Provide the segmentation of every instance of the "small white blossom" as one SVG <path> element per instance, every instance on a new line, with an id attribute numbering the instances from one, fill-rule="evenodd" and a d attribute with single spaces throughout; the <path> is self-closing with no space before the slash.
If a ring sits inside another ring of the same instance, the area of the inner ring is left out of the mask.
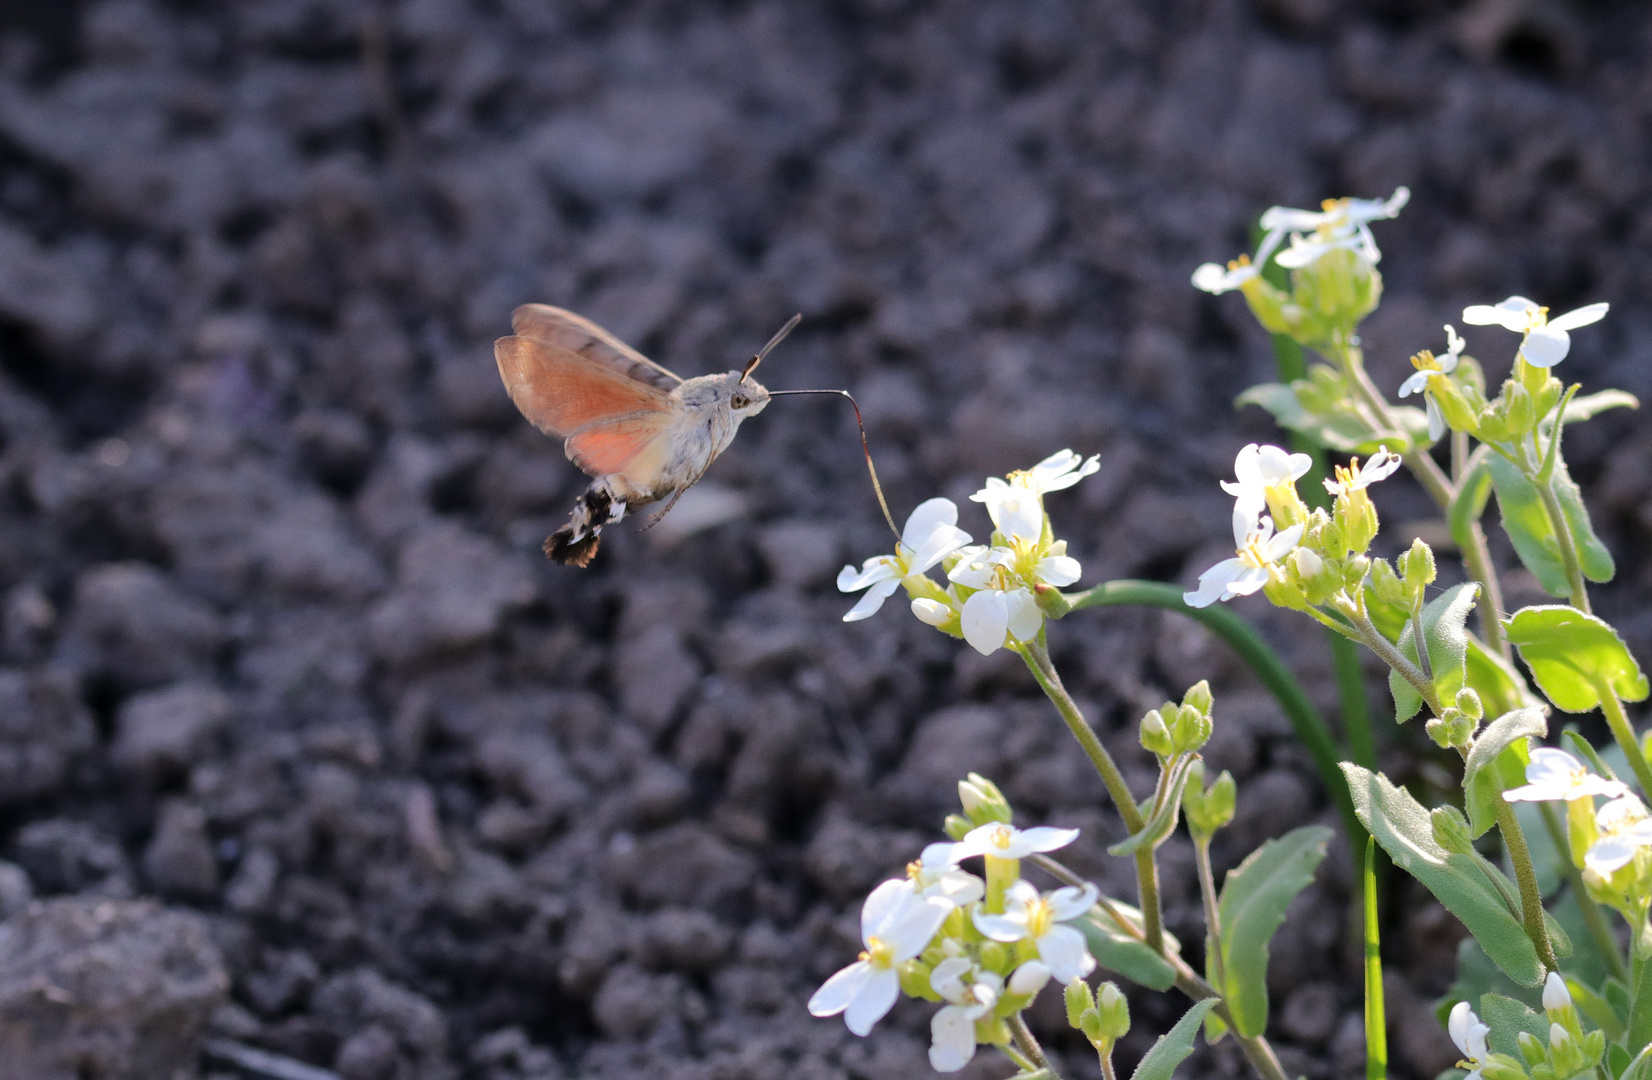
<path id="1" fill-rule="evenodd" d="M 1489 1062 L 1490 1054 L 1486 1039 L 1490 1031 L 1489 1026 L 1481 1022 L 1467 1001 L 1460 1001 L 1453 1008 L 1448 1019 L 1448 1033 L 1458 1048 L 1465 1056 L 1465 1060 L 1459 1062 L 1459 1066 L 1470 1070 L 1465 1080 L 1479 1080 L 1482 1070 Z"/>
<path id="2" fill-rule="evenodd" d="M 868 591 L 842 619 L 846 622 L 858 621 L 874 615 L 905 577 L 924 573 L 954 551 L 970 542 L 970 536 L 957 527 L 958 509 L 950 499 L 933 498 L 916 507 L 907 520 L 895 554 L 872 557 L 866 560 L 858 571 L 852 566 L 844 566 L 837 578 L 837 587 L 843 592 Z"/>
<path id="3" fill-rule="evenodd" d="M 1010 473 L 1007 479 L 989 478 L 983 488 L 970 496 L 971 500 L 984 504 L 995 527 L 1007 539 L 1018 539 L 1034 545 L 1042 538 L 1044 526 L 1043 495 L 1065 489 L 1099 470 L 1099 454 L 1084 459 L 1070 449 L 1065 449 L 1047 457 L 1029 470 Z"/>
<path id="4" fill-rule="evenodd" d="M 955 847 L 951 855 L 956 862 L 971 856 L 989 856 L 1001 859 L 1022 859 L 1034 854 L 1046 853 L 1066 846 L 1079 837 L 1079 830 L 1040 826 L 1023 830 L 1002 822 L 990 822 L 972 829 Z"/>
<path id="5" fill-rule="evenodd" d="M 987 937 L 1000 942 L 1031 941 L 1053 978 L 1063 983 L 1088 975 L 1097 966 L 1080 931 L 1064 924 L 1085 915 L 1096 902 L 1098 891 L 1094 885 L 1087 883 L 1081 887 L 1065 887 L 1046 895 L 1022 878 L 1010 886 L 1005 895 L 1005 912 L 1001 915 L 989 914 L 976 907 L 972 916 L 976 928 Z"/>
<path id="6" fill-rule="evenodd" d="M 959 844 L 947 842 L 936 842 L 925 847 L 919 859 L 907 866 L 908 880 L 915 893 L 923 899 L 938 898 L 960 908 L 984 896 L 984 885 L 978 877 L 958 868 L 957 863 L 965 856 L 959 853 Z"/>
<path id="7" fill-rule="evenodd" d="M 1418 392 L 1424 392 L 1430 438 L 1436 441 L 1444 434 L 1446 427 L 1443 415 L 1432 393 L 1427 393 L 1431 376 L 1452 374 L 1458 366 L 1465 344 L 1452 325 L 1448 324 L 1444 327 L 1448 336 L 1448 352 L 1442 356 L 1427 352 L 1419 353 L 1412 361 L 1417 370 L 1401 384 L 1398 394 L 1402 399 Z"/>
<path id="8" fill-rule="evenodd" d="M 1596 813 L 1596 824 L 1600 837 L 1589 849 L 1585 856 L 1585 867 L 1608 876 L 1631 861 L 1639 849 L 1652 845 L 1652 823 L 1646 808 L 1635 795 L 1625 794 L 1602 805 Z"/>
<path id="9" fill-rule="evenodd" d="M 1607 779 L 1590 772 L 1573 756 L 1559 749 L 1541 747 L 1532 751 L 1530 760 L 1525 769 L 1526 785 L 1505 791 L 1502 797 L 1507 801 L 1567 801 L 1595 796 L 1617 797 L 1628 793 L 1628 787 L 1621 781 Z"/>
<path id="10" fill-rule="evenodd" d="M 1184 592 L 1184 602 L 1193 607 L 1205 607 L 1217 601 L 1255 593 L 1267 584 L 1272 566 L 1294 550 L 1304 530 L 1304 525 L 1297 524 L 1274 536 L 1271 517 L 1241 519 L 1236 513 L 1233 525 L 1237 549 L 1236 557 L 1223 560 L 1200 575 L 1198 589 Z"/>
<path id="11" fill-rule="evenodd" d="M 1332 250 L 1345 249 L 1353 251 L 1372 264 L 1379 262 L 1381 258 L 1368 224 L 1376 220 L 1395 217 L 1409 200 L 1409 189 L 1400 186 L 1388 200 L 1353 199 L 1327 200 L 1319 213 L 1276 206 L 1263 214 L 1261 224 L 1264 229 L 1292 232 L 1290 248 L 1278 255 L 1276 262 L 1292 270 L 1307 266 Z"/>
<path id="12" fill-rule="evenodd" d="M 954 613 L 954 607 L 931 598 L 918 598 L 911 601 L 911 609 L 915 617 L 926 624 L 937 627 L 945 625 Z"/>
<path id="13" fill-rule="evenodd" d="M 868 897 L 862 909 L 861 928 L 865 949 L 858 960 L 833 975 L 812 996 L 807 1006 L 812 1015 L 825 1018 L 843 1012 L 848 1029 L 862 1037 L 890 1010 L 899 993 L 899 979 L 895 966 L 918 955 L 928 944 L 954 906 L 943 899 L 920 897 L 905 879 L 895 879 L 881 883 Z"/>
<path id="14" fill-rule="evenodd" d="M 1496 305 L 1476 305 L 1465 308 L 1462 319 L 1470 325 L 1500 325 L 1509 330 L 1524 335 L 1518 355 L 1530 365 L 1540 368 L 1550 368 L 1565 358 L 1570 348 L 1569 331 L 1597 322 L 1608 313 L 1608 303 L 1594 303 L 1549 320 L 1546 309 L 1524 297 L 1512 296 Z"/>
<path id="15" fill-rule="evenodd" d="M 1305 453 L 1291 453 L 1277 446 L 1252 443 L 1241 449 L 1236 457 L 1234 468 L 1236 482 L 1221 481 L 1222 490 L 1236 497 L 1235 520 L 1251 521 L 1266 508 L 1266 495 L 1269 490 L 1293 484 L 1312 466 L 1312 457 Z"/>
<path id="16" fill-rule="evenodd" d="M 1401 467 L 1403 461 L 1400 456 L 1388 451 L 1384 445 L 1361 466 L 1355 457 L 1347 467 L 1339 466 L 1335 467 L 1335 479 L 1327 479 L 1323 481 L 1326 490 L 1333 496 L 1345 495 L 1363 489 L 1391 475 Z"/>
<path id="17" fill-rule="evenodd" d="M 1002 993 L 1003 982 L 1000 976 L 979 968 L 970 960 L 963 958 L 949 958 L 936 965 L 930 976 L 930 987 L 947 1002 L 931 1020 L 932 1045 L 928 1055 L 931 1065 L 937 1072 L 956 1072 L 973 1058 L 976 1048 L 976 1022 L 991 1013 Z"/>

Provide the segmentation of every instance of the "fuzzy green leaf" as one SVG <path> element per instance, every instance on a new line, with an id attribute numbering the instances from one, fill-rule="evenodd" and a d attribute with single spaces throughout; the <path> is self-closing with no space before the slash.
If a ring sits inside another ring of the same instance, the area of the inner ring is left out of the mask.
<path id="1" fill-rule="evenodd" d="M 1511 462 L 1495 455 L 1486 459 L 1495 487 L 1503 525 L 1521 560 L 1551 596 L 1568 597 L 1571 591 L 1560 552 L 1560 544 L 1539 492 Z M 1577 544 L 1581 569 L 1589 580 L 1601 582 L 1610 580 L 1616 572 L 1611 555 L 1595 534 L 1576 485 L 1561 462 L 1556 465 L 1553 480 L 1555 493 Z"/>
<path id="2" fill-rule="evenodd" d="M 1220 945 L 1223 957 L 1226 983 L 1222 990 L 1239 1034 L 1249 1038 L 1264 1033 L 1269 1007 L 1266 985 L 1269 943 L 1293 898 L 1312 881 L 1314 872 L 1324 857 L 1332 830 L 1322 825 L 1302 826 L 1279 838 L 1267 841 L 1227 875 L 1218 905 L 1222 934 Z"/>
<path id="3" fill-rule="evenodd" d="M 1085 938 L 1088 949 L 1100 966 L 1141 985 L 1160 991 L 1169 989 L 1175 983 L 1175 970 L 1168 962 L 1138 937 L 1121 928 L 1103 909 L 1097 907 L 1074 923 Z"/>
<path id="4" fill-rule="evenodd" d="M 1465 624 L 1479 591 L 1479 583 L 1465 582 L 1449 589 L 1423 608 L 1422 619 L 1432 684 L 1439 699 L 1448 703 L 1465 683 L 1468 645 Z M 1396 672 L 1390 672 L 1389 683 L 1395 704 L 1397 721 L 1402 723 L 1416 714 L 1423 702 L 1416 690 Z M 1396 646 L 1415 664 L 1419 658 L 1414 627 L 1408 622 Z"/>
<path id="5" fill-rule="evenodd" d="M 1499 889 L 1487 878 L 1487 872 L 1472 856 L 1447 852 L 1434 839 L 1430 813 L 1407 792 L 1391 784 L 1386 777 L 1347 762 L 1341 764 L 1360 821 L 1400 868 L 1415 877 L 1468 928 L 1494 962 L 1519 985 L 1537 986 L 1545 973 L 1520 921 L 1510 912 Z"/>
<path id="6" fill-rule="evenodd" d="M 1493 825 L 1503 790 L 1523 783 L 1525 767 L 1529 760 L 1528 738 L 1544 737 L 1548 731 L 1542 707 L 1529 707 L 1509 712 L 1491 722 L 1477 737 L 1465 763 L 1463 785 L 1466 795 L 1465 803 L 1473 837 L 1480 837 Z"/>
<path id="7" fill-rule="evenodd" d="M 1509 1055 L 1519 1061 L 1521 1057 L 1517 1041 L 1518 1034 L 1523 1031 L 1531 1033 L 1547 1046 L 1549 1035 L 1549 1023 L 1547 1019 L 1519 1001 L 1494 993 L 1486 993 L 1480 1000 L 1479 1016 L 1489 1029 L 1487 1042 L 1493 1052 Z"/>
<path id="8" fill-rule="evenodd" d="M 1575 396 L 1567 403 L 1563 412 L 1563 422 L 1568 424 L 1589 419 L 1607 410 L 1622 407 L 1639 408 L 1639 399 L 1632 394 L 1621 390 L 1608 389 L 1587 395 Z"/>
<path id="9" fill-rule="evenodd" d="M 1131 1080 L 1171 1080 L 1175 1070 L 1192 1052 L 1196 1034 L 1205 1016 L 1217 1003 L 1217 998 L 1207 998 L 1195 1003 L 1171 1029 L 1157 1040 L 1143 1057 L 1132 1075 Z"/>
<path id="10" fill-rule="evenodd" d="M 1492 651 L 1475 635 L 1469 633 L 1467 637 L 1466 684 L 1477 692 L 1488 715 L 1499 715 L 1518 709 L 1542 704 L 1542 699 L 1533 693 L 1522 675 L 1507 661 Z"/>
<path id="11" fill-rule="evenodd" d="M 1649 682 L 1615 630 L 1603 620 L 1566 605 L 1547 605 L 1523 608 L 1506 622 L 1510 642 L 1515 645 L 1541 690 L 1556 707 L 1568 712 L 1588 712 L 1600 704 L 1599 686 L 1606 686 L 1623 699 L 1636 702 L 1648 697 Z"/>

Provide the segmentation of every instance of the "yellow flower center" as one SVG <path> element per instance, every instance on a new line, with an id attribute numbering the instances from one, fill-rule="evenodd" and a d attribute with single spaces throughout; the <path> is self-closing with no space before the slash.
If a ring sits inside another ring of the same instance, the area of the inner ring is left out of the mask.
<path id="1" fill-rule="evenodd" d="M 867 949 L 859 954 L 859 960 L 866 962 L 875 967 L 887 968 L 893 965 L 894 950 L 892 946 L 875 935 L 867 939 Z"/>
<path id="2" fill-rule="evenodd" d="M 1414 368 L 1420 371 L 1439 372 L 1443 373 L 1443 369 L 1435 355 L 1431 350 L 1423 350 L 1410 358 Z"/>
<path id="3" fill-rule="evenodd" d="M 1266 568 L 1270 562 L 1264 550 L 1267 539 L 1261 532 L 1255 532 L 1248 537 L 1244 547 L 1237 552 L 1241 559 L 1254 568 Z"/>
<path id="4" fill-rule="evenodd" d="M 1035 939 L 1042 937 L 1048 931 L 1055 920 L 1052 907 L 1047 900 L 1041 897 L 1029 905 L 1027 911 L 1027 926 L 1029 936 Z"/>
<path id="5" fill-rule="evenodd" d="M 1014 839 L 1014 830 L 1004 825 L 998 825 L 989 835 L 989 841 L 1000 850 L 1004 850 L 1010 847 Z"/>

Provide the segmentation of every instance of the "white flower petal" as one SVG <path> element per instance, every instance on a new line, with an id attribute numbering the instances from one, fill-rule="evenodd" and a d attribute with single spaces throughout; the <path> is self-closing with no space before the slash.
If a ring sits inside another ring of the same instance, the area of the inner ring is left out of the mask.
<path id="1" fill-rule="evenodd" d="M 1308 266 L 1328 252 L 1341 245 L 1315 240 L 1309 240 L 1293 234 L 1290 247 L 1276 256 L 1275 261 L 1281 266 L 1291 269 L 1298 269 Z"/>
<path id="2" fill-rule="evenodd" d="M 1315 229 L 1326 220 L 1327 216 L 1324 212 L 1302 210 L 1281 206 L 1274 206 L 1265 211 L 1259 221 L 1260 227 L 1265 230 L 1284 232 L 1303 232 Z"/>
<path id="3" fill-rule="evenodd" d="M 841 619 L 845 622 L 857 622 L 870 617 L 877 612 L 888 598 L 899 586 L 899 579 L 891 577 L 876 581 L 861 599 Z"/>
<path id="4" fill-rule="evenodd" d="M 1269 572 L 1264 568 L 1255 568 L 1246 566 L 1242 573 L 1227 584 L 1227 596 L 1222 597 L 1252 595 L 1263 588 L 1269 580 Z"/>
<path id="5" fill-rule="evenodd" d="M 1229 270 L 1215 263 L 1206 263 L 1197 268 L 1192 275 L 1191 282 L 1194 287 L 1212 294 L 1221 294 L 1237 288 L 1260 272 L 1257 266 L 1245 265 Z"/>
<path id="6" fill-rule="evenodd" d="M 1228 596 L 1231 584 L 1249 570 L 1244 561 L 1238 558 L 1231 558 L 1222 561 L 1201 574 L 1197 589 L 1184 592 L 1182 600 L 1192 608 L 1206 607 Z"/>
<path id="7" fill-rule="evenodd" d="M 1024 849 L 1025 854 L 1046 853 L 1065 847 L 1078 838 L 1080 830 L 1073 828 L 1061 828 L 1046 826 L 1039 826 L 1017 831 L 1017 849 Z M 1025 857 L 1023 854 L 1014 857 Z"/>
<path id="8" fill-rule="evenodd" d="M 1448 1034 L 1461 1052 L 1465 1054 L 1469 1052 L 1467 1042 L 1468 1032 L 1473 1025 L 1479 1022 L 1468 1001 L 1459 1001 L 1452 1009 L 1448 1019 Z"/>
<path id="9" fill-rule="evenodd" d="M 1512 296 L 1495 305 L 1473 305 L 1464 309 L 1462 320 L 1471 325 L 1500 325 L 1514 332 L 1523 333 L 1529 329 L 1538 309 L 1537 305 L 1524 297 Z"/>
<path id="10" fill-rule="evenodd" d="M 880 938 L 892 949 L 894 961 L 899 962 L 915 957 L 927 947 L 953 908 L 951 903 L 939 897 L 920 898 L 913 894 L 912 902 Z"/>
<path id="11" fill-rule="evenodd" d="M 1005 600 L 1008 632 L 1017 642 L 1026 642 L 1035 639 L 1042 626 L 1043 614 L 1029 590 L 1018 588 L 1005 593 Z"/>
<path id="12" fill-rule="evenodd" d="M 1057 889 L 1046 898 L 1056 922 L 1066 922 L 1080 917 L 1088 912 L 1095 903 L 1099 894 L 1096 886 L 1090 883 L 1079 886 L 1070 886 Z"/>
<path id="13" fill-rule="evenodd" d="M 872 967 L 867 961 L 856 961 L 835 973 L 812 995 L 807 1004 L 808 1012 L 817 1017 L 829 1017 L 845 1010 L 860 992 L 871 973 Z"/>
<path id="14" fill-rule="evenodd" d="M 1436 442 L 1443 436 L 1447 426 L 1440 408 L 1432 395 L 1425 395 L 1425 404 L 1430 440 Z"/>
<path id="15" fill-rule="evenodd" d="M 1399 388 L 1397 396 L 1404 398 L 1416 393 L 1422 392 L 1427 389 L 1430 375 L 1434 372 L 1427 370 L 1418 370 L 1406 379 Z"/>
<path id="16" fill-rule="evenodd" d="M 1597 841 L 1589 850 L 1585 857 L 1586 867 L 1603 874 L 1610 874 L 1630 862 L 1639 846 L 1628 837 L 1616 836 L 1608 836 Z"/>
<path id="17" fill-rule="evenodd" d="M 1545 1011 L 1557 1011 L 1573 1007 L 1573 1002 L 1563 978 L 1556 972 L 1550 971 L 1545 979 L 1542 1000 Z"/>
<path id="18" fill-rule="evenodd" d="M 1009 942 L 1019 941 L 1027 937 L 1027 930 L 1025 922 L 1016 920 L 1004 915 L 989 914 L 977 908 L 972 913 L 972 920 L 977 930 L 984 935 L 996 941 Z"/>
<path id="19" fill-rule="evenodd" d="M 899 979 L 893 968 L 875 968 L 868 964 L 869 972 L 845 1011 L 846 1026 L 857 1036 L 866 1036 L 878 1020 L 885 1016 L 893 1005 L 899 994 Z"/>
<path id="20" fill-rule="evenodd" d="M 1569 335 L 1565 330 L 1549 325 L 1531 330 L 1527 335 L 1519 351 L 1521 358 L 1534 367 L 1547 369 L 1562 361 L 1569 352 L 1570 344 Z"/>
<path id="21" fill-rule="evenodd" d="M 930 988 L 945 1000 L 954 1004 L 974 1004 L 973 999 L 969 994 L 963 979 L 974 967 L 974 961 L 963 957 L 953 957 L 941 961 L 932 971 L 930 977 Z"/>
<path id="22" fill-rule="evenodd" d="M 1009 612 L 1004 592 L 989 589 L 972 594 L 966 601 L 961 612 L 961 629 L 966 641 L 982 655 L 989 655 L 1003 647 L 1008 630 Z"/>
<path id="23" fill-rule="evenodd" d="M 1548 327 L 1568 331 L 1598 322 L 1608 313 L 1609 303 L 1594 303 L 1549 320 Z"/>
<path id="24" fill-rule="evenodd" d="M 931 533 L 941 526 L 956 526 L 958 519 L 958 508 L 949 498 L 936 497 L 919 504 L 909 515 L 902 531 L 901 544 L 911 550 L 918 550 Z"/>
<path id="25" fill-rule="evenodd" d="M 1263 548 L 1263 553 L 1269 562 L 1277 562 L 1297 546 L 1304 531 L 1305 526 L 1300 523 L 1290 527 L 1267 541 Z"/>
<path id="26" fill-rule="evenodd" d="M 900 572 L 896 560 L 890 556 L 876 556 L 866 560 L 860 570 L 856 571 L 852 565 L 844 565 L 836 580 L 837 588 L 842 592 L 854 592 L 880 581 L 899 578 Z"/>
<path id="27" fill-rule="evenodd" d="M 934 1071 L 944 1073 L 955 1072 L 963 1068 L 973 1057 L 976 1049 L 975 1022 L 967 1009 L 958 1005 L 946 1005 L 931 1020 L 932 1045 L 927 1056 Z"/>
<path id="28" fill-rule="evenodd" d="M 1035 572 L 1039 581 L 1045 584 L 1060 588 L 1074 583 L 1082 576 L 1081 564 L 1074 558 L 1067 556 L 1048 556 L 1038 562 Z"/>
<path id="29" fill-rule="evenodd" d="M 1089 974 L 1096 967 L 1096 961 L 1087 948 L 1083 935 L 1076 929 L 1063 925 L 1056 925 L 1051 927 L 1035 941 L 1040 958 L 1049 968 L 1052 976 L 1059 982 L 1066 983 Z"/>
<path id="30" fill-rule="evenodd" d="M 1051 973 L 1046 964 L 1038 960 L 1029 960 L 1020 965 L 1011 976 L 1007 986 L 1011 993 L 1022 996 L 1036 995 L 1050 981 Z"/>
<path id="31" fill-rule="evenodd" d="M 968 533 L 952 525 L 940 525 L 935 528 L 913 552 L 909 560 L 908 574 L 922 574 L 953 552 L 969 544 L 971 538 Z"/>

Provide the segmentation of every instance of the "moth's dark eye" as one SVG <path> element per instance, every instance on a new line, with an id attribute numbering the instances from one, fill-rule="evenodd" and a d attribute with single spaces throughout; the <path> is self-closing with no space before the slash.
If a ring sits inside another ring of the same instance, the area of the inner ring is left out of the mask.
<path id="1" fill-rule="evenodd" d="M 750 403 L 750 399 L 742 393 L 735 393 L 730 400 L 731 407 L 737 410 L 746 408 Z"/>

